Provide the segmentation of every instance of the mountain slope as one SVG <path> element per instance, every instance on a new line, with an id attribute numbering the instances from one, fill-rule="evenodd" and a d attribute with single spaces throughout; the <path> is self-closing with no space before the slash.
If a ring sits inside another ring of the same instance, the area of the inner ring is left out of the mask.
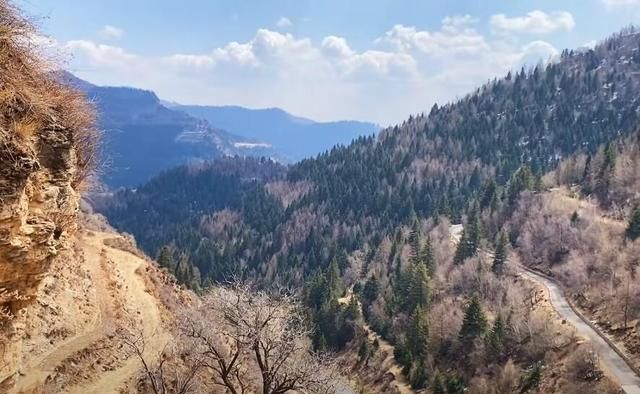
<path id="1" fill-rule="evenodd" d="M 269 275 L 295 278 L 318 267 L 325 267 L 339 249 L 350 251 L 375 244 L 402 224 L 410 222 L 414 216 L 427 217 L 443 214 L 458 222 L 487 179 L 501 185 L 507 183 L 517 169 L 526 164 L 537 174 L 552 168 L 560 159 L 577 151 L 593 151 L 600 145 L 618 136 L 630 133 L 639 119 L 637 89 L 640 83 L 640 56 L 636 50 L 640 43 L 640 35 L 631 29 L 610 38 L 592 50 L 584 52 L 564 52 L 559 62 L 516 73 L 490 83 L 457 102 L 433 108 L 429 114 L 411 118 L 403 124 L 383 131 L 379 137 L 360 138 L 347 147 L 338 147 L 313 159 L 304 160 L 289 169 L 286 179 L 287 189 L 306 184 L 305 190 L 269 228 L 256 229 L 242 222 L 242 213 L 230 228 L 235 236 L 241 227 L 253 236 L 243 237 L 244 249 L 230 249 L 208 237 L 196 225 L 192 229 L 212 242 L 206 246 L 220 253 L 224 249 L 228 259 L 239 261 L 254 273 L 269 271 Z M 128 196 L 116 196 L 118 211 L 105 210 L 114 225 L 139 237 L 148 237 L 124 225 L 117 217 L 128 217 L 127 222 L 150 223 L 147 218 L 160 212 L 154 202 L 162 195 L 173 193 L 177 180 L 168 174 L 155 182 L 164 186 L 143 198 L 150 202 L 144 212 L 126 208 Z M 184 202 L 179 208 L 181 220 L 189 216 L 195 224 L 204 216 L 215 213 L 190 209 L 193 204 Z M 480 205 L 505 197 L 497 194 L 495 188 L 481 191 L 486 195 Z M 217 262 L 203 260 L 196 263 L 202 272 L 221 272 L 213 268 Z M 176 241 L 176 248 L 192 255 L 193 241 Z M 174 236 L 160 227 L 149 234 L 163 234 L 168 240 Z M 150 253 L 157 253 L 154 247 L 141 241 L 141 246 Z M 276 268 L 280 264 L 294 264 L 287 270 Z M 195 191 L 183 190 L 185 196 L 197 195 Z M 303 223 L 314 222 L 313 230 Z M 305 263 L 296 268 L 295 261 Z"/>
<path id="2" fill-rule="evenodd" d="M 278 108 L 264 109 L 250 109 L 234 106 L 197 106 L 179 105 L 174 108 L 182 110 L 193 116 L 204 119 L 210 123 L 240 136 L 266 142 L 271 145 L 288 160 L 295 161 L 314 156 L 339 144 L 347 144 L 357 137 L 371 135 L 378 131 L 378 126 L 370 123 L 353 121 L 319 122 L 293 116 Z"/>
<path id="3" fill-rule="evenodd" d="M 102 180 L 111 187 L 127 186 L 132 187 L 144 182 L 163 170 L 193 161 L 209 160 L 225 155 L 242 155 L 275 156 L 270 147 L 255 140 L 236 136 L 218 128 L 213 127 L 205 121 L 193 117 L 181 111 L 164 107 L 154 92 L 124 87 L 100 87 L 81 80 L 68 73 L 62 73 L 60 79 L 82 91 L 92 100 L 98 109 L 100 126 L 104 131 L 104 157 L 106 164 Z"/>

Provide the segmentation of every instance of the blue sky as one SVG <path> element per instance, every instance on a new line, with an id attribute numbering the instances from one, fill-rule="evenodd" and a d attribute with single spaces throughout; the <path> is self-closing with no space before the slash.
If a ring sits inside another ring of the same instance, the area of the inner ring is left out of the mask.
<path id="1" fill-rule="evenodd" d="M 640 23 L 640 0 L 493 1 L 377 0 L 274 0 L 195 0 L 189 1 L 139 0 L 82 1 L 78 0 L 20 0 L 16 3 L 34 17 L 51 45 L 61 52 L 66 68 L 91 82 L 106 85 L 126 85 L 155 90 L 164 99 L 190 104 L 239 105 L 250 107 L 280 107 L 295 114 L 321 120 L 350 118 L 374 121 L 386 125 L 401 121 L 410 114 L 426 110 L 434 104 L 453 100 L 489 79 L 525 65 L 552 59 L 562 49 L 590 45 L 627 25 Z"/>

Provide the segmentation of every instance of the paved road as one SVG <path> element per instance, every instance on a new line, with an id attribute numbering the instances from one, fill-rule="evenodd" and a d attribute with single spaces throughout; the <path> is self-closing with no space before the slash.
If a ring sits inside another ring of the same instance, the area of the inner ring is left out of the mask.
<path id="1" fill-rule="evenodd" d="M 557 284 L 543 276 L 527 270 L 520 266 L 515 264 L 509 264 L 523 277 L 533 281 L 545 287 L 549 294 L 552 305 L 561 318 L 572 324 L 577 329 L 577 334 L 590 340 L 596 352 L 598 353 L 602 366 L 610 377 L 612 377 L 623 389 L 627 394 L 640 394 L 640 379 L 629 366 L 625 361 L 600 335 L 579 316 L 574 312 L 565 298 L 563 292 Z M 462 225 L 453 225 L 449 228 L 453 243 L 457 243 L 460 239 L 461 233 L 463 228 Z"/>
<path id="2" fill-rule="evenodd" d="M 601 364 L 608 374 L 621 385 L 626 394 L 640 394 L 640 379 L 627 364 L 605 341 L 594 329 L 583 321 L 573 310 L 569 305 L 558 285 L 550 280 L 542 276 L 524 269 L 513 264 L 512 266 L 516 268 L 521 276 L 538 283 L 545 287 L 548 291 L 552 305 L 559 315 L 570 323 L 576 328 L 578 335 L 589 339 L 599 356 Z"/>

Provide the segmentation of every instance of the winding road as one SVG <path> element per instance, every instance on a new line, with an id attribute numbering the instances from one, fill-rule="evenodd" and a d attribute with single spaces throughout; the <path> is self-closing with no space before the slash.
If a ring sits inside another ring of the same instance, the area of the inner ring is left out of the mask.
<path id="1" fill-rule="evenodd" d="M 640 378 L 627 363 L 615 347 L 604 339 L 605 335 L 596 329 L 594 325 L 588 323 L 585 318 L 578 315 L 573 309 L 565 297 L 563 292 L 559 285 L 549 278 L 509 261 L 509 265 L 515 269 L 518 275 L 536 283 L 545 288 L 548 293 L 551 304 L 560 317 L 576 327 L 577 334 L 591 341 L 595 351 L 598 353 L 601 365 L 605 372 L 618 383 L 627 394 L 640 394 Z M 450 229 L 451 236 L 454 242 L 458 243 L 462 230 L 462 225 L 453 225 Z"/>

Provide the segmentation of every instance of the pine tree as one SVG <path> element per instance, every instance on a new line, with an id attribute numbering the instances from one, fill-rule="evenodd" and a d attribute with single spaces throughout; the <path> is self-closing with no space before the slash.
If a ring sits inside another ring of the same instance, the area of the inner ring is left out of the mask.
<path id="1" fill-rule="evenodd" d="M 491 356 L 495 359 L 502 357 L 504 350 L 506 335 L 506 326 L 500 314 L 496 318 L 487 338 L 487 342 L 488 348 L 491 353 Z"/>
<path id="2" fill-rule="evenodd" d="M 408 310 L 411 311 L 417 307 L 428 308 L 430 299 L 429 275 L 426 267 L 424 263 L 420 262 L 411 270 L 411 276 L 409 286 L 409 291 L 407 303 Z"/>
<path id="3" fill-rule="evenodd" d="M 427 270 L 429 276 L 432 277 L 435 275 L 436 269 L 436 264 L 432 246 L 431 237 L 429 236 L 426 241 L 424 248 L 423 247 L 422 257 Z"/>
<path id="4" fill-rule="evenodd" d="M 164 245 L 160 250 L 156 259 L 158 263 L 161 267 L 167 268 L 170 272 L 174 272 L 175 268 L 175 264 L 173 256 L 173 252 L 169 245 Z"/>
<path id="5" fill-rule="evenodd" d="M 625 234 L 628 239 L 635 240 L 640 236 L 640 206 L 634 209 L 632 214 L 627 228 Z"/>
<path id="6" fill-rule="evenodd" d="M 188 257 L 186 254 L 182 253 L 179 258 L 175 270 L 174 274 L 176 278 L 179 282 L 185 283 L 189 283 L 191 279 L 189 272 L 189 267 L 190 265 Z"/>
<path id="7" fill-rule="evenodd" d="M 362 341 L 360 346 L 359 349 L 358 354 L 360 362 L 367 366 L 371 353 L 371 351 L 368 338 L 365 337 Z"/>
<path id="8" fill-rule="evenodd" d="M 460 238 L 459 243 L 458 243 L 454 257 L 454 264 L 462 264 L 467 257 L 469 257 L 471 248 L 470 249 L 470 244 L 465 229 L 463 229 Z"/>
<path id="9" fill-rule="evenodd" d="M 507 256 L 507 250 L 508 242 L 506 234 L 503 230 L 499 236 L 498 241 L 496 245 L 493 263 L 492 264 L 492 271 L 497 274 L 502 274 L 504 270 L 504 266 L 506 262 Z"/>
<path id="10" fill-rule="evenodd" d="M 468 258 L 476 255 L 479 246 L 480 232 L 477 216 L 471 215 L 466 227 L 462 231 L 460 240 L 458 244 L 454 258 L 454 264 L 461 264 Z"/>
<path id="11" fill-rule="evenodd" d="M 512 176 L 508 186 L 507 193 L 509 205 L 514 206 L 521 192 L 532 189 L 534 185 L 534 181 L 532 173 L 528 166 L 524 165 L 517 170 Z"/>
<path id="12" fill-rule="evenodd" d="M 418 220 L 414 220 L 413 227 L 409 238 L 411 250 L 411 254 L 410 259 L 413 264 L 417 264 L 423 260 L 422 254 L 422 250 L 420 246 L 420 242 L 421 234 Z"/>
<path id="13" fill-rule="evenodd" d="M 480 301 L 477 296 L 473 296 L 465 312 L 461 329 L 459 333 L 459 338 L 462 343 L 466 345 L 472 345 L 474 340 L 479 337 L 485 332 L 487 323 L 485 315 L 482 309 Z"/>
<path id="14" fill-rule="evenodd" d="M 431 387 L 431 392 L 434 394 L 447 394 L 446 391 L 445 385 L 443 381 L 440 373 L 436 371 L 436 372 L 432 380 Z"/>
<path id="15" fill-rule="evenodd" d="M 484 209 L 488 207 L 493 207 L 494 203 L 496 200 L 497 185 L 493 179 L 488 179 L 485 183 L 482 190 L 481 194 L 480 203 L 480 209 Z"/>
<path id="16" fill-rule="evenodd" d="M 364 286 L 363 291 L 363 300 L 365 305 L 369 305 L 375 301 L 378 296 L 379 292 L 379 284 L 377 278 L 374 276 L 370 276 Z"/>
<path id="17" fill-rule="evenodd" d="M 331 262 L 327 270 L 327 275 L 326 273 L 327 280 L 327 284 L 329 292 L 329 299 L 336 299 L 340 297 L 343 290 L 343 286 L 338 263 L 335 257 Z"/>
<path id="18" fill-rule="evenodd" d="M 413 359 L 421 359 L 426 355 L 429 335 L 429 325 L 426 310 L 419 306 L 417 306 L 414 311 L 412 316 L 411 325 L 407 333 L 407 344 L 410 351 L 413 355 Z"/>
<path id="19" fill-rule="evenodd" d="M 574 211 L 570 218 L 571 225 L 574 226 L 579 222 L 580 218 L 580 217 L 577 211 Z"/>

